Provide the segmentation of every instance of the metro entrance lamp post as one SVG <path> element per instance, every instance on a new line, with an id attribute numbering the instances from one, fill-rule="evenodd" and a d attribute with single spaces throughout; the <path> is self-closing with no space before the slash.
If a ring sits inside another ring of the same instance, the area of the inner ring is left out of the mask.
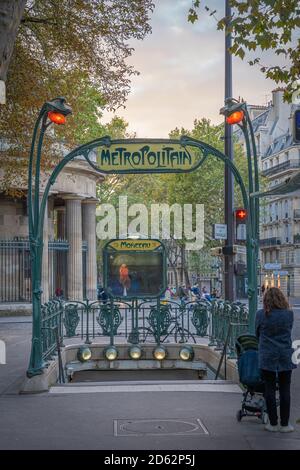
<path id="1" fill-rule="evenodd" d="M 44 365 L 42 358 L 41 299 L 42 290 L 41 283 L 42 272 L 41 272 L 43 249 L 43 224 L 46 202 L 44 198 L 40 204 L 40 171 L 41 157 L 43 141 L 46 129 L 53 123 L 58 124 L 64 124 L 66 120 L 66 116 L 72 113 L 71 109 L 66 103 L 64 98 L 60 97 L 45 103 L 41 109 L 34 128 L 29 158 L 28 171 L 28 197 L 27 195 L 28 206 L 29 239 L 32 271 L 31 275 L 32 305 L 32 346 L 29 366 L 27 373 L 28 378 L 42 373 Z"/>
<path id="2" fill-rule="evenodd" d="M 255 315 L 257 308 L 258 286 L 257 281 L 259 249 L 259 198 L 252 195 L 259 193 L 259 180 L 257 152 L 254 133 L 252 123 L 248 111 L 247 106 L 245 102 L 239 102 L 232 98 L 225 99 L 225 107 L 219 111 L 226 117 L 226 122 L 231 125 L 237 124 L 242 131 L 244 136 L 246 147 L 248 170 L 248 178 L 249 210 L 246 221 L 247 229 L 246 245 L 247 261 L 248 290 L 249 306 L 249 331 L 254 334 L 255 328 Z"/>

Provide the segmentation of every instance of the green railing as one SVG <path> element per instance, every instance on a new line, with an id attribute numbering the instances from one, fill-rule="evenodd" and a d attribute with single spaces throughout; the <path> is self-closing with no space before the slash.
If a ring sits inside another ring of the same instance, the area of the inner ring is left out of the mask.
<path id="1" fill-rule="evenodd" d="M 58 349 L 59 349 L 59 345 L 62 346 L 63 330 L 63 325 L 64 307 L 62 302 L 58 300 L 52 300 L 47 303 L 43 304 L 41 308 L 42 326 L 42 346 L 43 360 L 47 361 L 51 359 L 54 354 L 56 354 Z"/>
<path id="2" fill-rule="evenodd" d="M 218 349 L 222 350 L 227 339 L 228 357 L 231 358 L 236 358 L 235 344 L 237 337 L 242 334 L 247 332 L 248 328 L 248 309 L 246 305 L 239 302 L 231 302 L 219 299 L 212 301 L 210 309 L 210 329 L 209 338 L 210 340 L 209 345 Z M 230 331 L 229 337 L 227 338 L 228 331 Z"/>
<path id="3" fill-rule="evenodd" d="M 158 344 L 166 342 L 172 343 L 199 342 L 201 338 L 206 338 L 209 345 L 219 350 L 223 350 L 225 342 L 227 343 L 228 358 L 235 358 L 235 342 L 237 337 L 248 330 L 248 309 L 244 304 L 236 302 L 232 303 L 222 300 L 214 300 L 210 302 L 204 300 L 182 303 L 171 301 L 155 301 L 146 299 L 139 303 L 137 301 L 121 302 L 109 300 L 105 302 L 99 301 L 92 302 L 86 301 L 75 301 L 63 302 L 59 300 L 53 300 L 42 306 L 42 336 L 43 356 L 44 360 L 49 360 L 57 351 L 57 344 L 62 345 L 62 338 L 75 338 L 87 344 L 102 337 L 107 337 L 112 345 L 117 338 L 122 338 L 133 344 L 147 342 Z"/>

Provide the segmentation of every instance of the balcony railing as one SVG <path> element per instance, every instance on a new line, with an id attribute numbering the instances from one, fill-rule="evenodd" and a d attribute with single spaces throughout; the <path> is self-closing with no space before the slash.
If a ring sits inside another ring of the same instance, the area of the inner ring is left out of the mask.
<path id="1" fill-rule="evenodd" d="M 281 244 L 281 240 L 276 237 L 269 237 L 271 238 L 261 239 L 260 241 L 260 245 L 261 247 L 272 246 L 280 245 Z"/>
<path id="2" fill-rule="evenodd" d="M 298 162 L 292 161 L 289 160 L 289 161 L 284 162 L 267 169 L 263 170 L 262 170 L 261 174 L 264 176 L 268 176 L 288 169 L 298 168 L 300 167 Z"/>

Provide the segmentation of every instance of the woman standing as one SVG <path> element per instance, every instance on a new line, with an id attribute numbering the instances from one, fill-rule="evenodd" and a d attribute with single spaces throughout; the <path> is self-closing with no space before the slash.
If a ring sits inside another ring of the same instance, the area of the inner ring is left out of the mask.
<path id="1" fill-rule="evenodd" d="M 293 312 L 290 308 L 287 300 L 279 288 L 273 287 L 266 290 L 263 299 L 263 308 L 257 312 L 256 319 L 256 334 L 259 340 L 259 367 L 262 372 L 262 377 L 265 383 L 265 397 L 267 410 L 270 422 L 264 427 L 268 431 L 292 432 L 295 428 L 289 423 L 290 409 L 290 386 L 292 369 L 296 367 L 292 362 L 291 358 L 293 353 L 291 335 L 293 323 Z M 280 426 L 278 426 L 278 420 L 276 402 L 276 384 L 278 381 L 280 400 Z"/>

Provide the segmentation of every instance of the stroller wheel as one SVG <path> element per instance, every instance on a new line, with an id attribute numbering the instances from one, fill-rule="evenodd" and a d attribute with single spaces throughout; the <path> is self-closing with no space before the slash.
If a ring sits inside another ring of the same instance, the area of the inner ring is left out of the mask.
<path id="1" fill-rule="evenodd" d="M 238 410 L 236 414 L 236 418 L 238 422 L 240 422 L 243 416 L 242 410 Z"/>
<path id="2" fill-rule="evenodd" d="M 265 412 L 262 413 L 262 417 L 261 420 L 262 418 L 262 423 L 264 424 L 268 424 L 269 422 L 269 418 L 267 413 Z"/>

